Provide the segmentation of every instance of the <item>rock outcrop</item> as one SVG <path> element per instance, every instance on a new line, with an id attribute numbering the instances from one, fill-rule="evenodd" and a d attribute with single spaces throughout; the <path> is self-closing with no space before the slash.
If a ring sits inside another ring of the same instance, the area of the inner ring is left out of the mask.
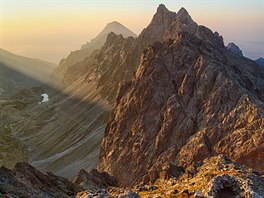
<path id="1" fill-rule="evenodd" d="M 99 172 L 95 170 L 88 172 L 84 170 L 80 171 L 74 183 L 71 182 L 61 177 L 56 176 L 49 172 L 45 174 L 41 172 L 25 162 L 19 162 L 13 170 L 2 167 L 0 169 L 0 197 L 8 197 L 12 198 L 23 197 L 41 197 L 45 198 L 50 197 L 71 197 L 82 198 L 93 197 L 110 198 L 114 197 L 118 198 L 161 197 L 206 197 L 210 198 L 227 197 L 241 197 L 260 198 L 264 196 L 264 179 L 255 171 L 232 161 L 224 155 L 211 157 L 204 160 L 189 167 L 185 170 L 181 169 L 181 174 L 175 177 L 175 168 L 172 175 L 163 175 L 166 177 L 160 177 L 155 183 L 149 184 L 140 184 L 132 188 L 113 187 L 116 183 L 115 179 L 106 173 Z"/>
<path id="2" fill-rule="evenodd" d="M 108 174 L 109 173 L 103 172 L 98 172 L 98 170 L 96 169 L 92 169 L 91 171 L 87 171 L 83 169 L 79 171 L 75 179 L 74 178 L 74 183 L 76 183 L 80 185 L 86 189 L 92 190 L 105 189 L 109 186 L 115 187 L 118 186 L 117 180 L 113 177 Z"/>
<path id="3" fill-rule="evenodd" d="M 221 46 L 218 39 L 205 38 L 190 34 L 187 30 L 181 33 L 177 33 L 174 40 L 168 39 L 164 43 L 156 42 L 141 55 L 141 63 L 130 83 L 125 84 L 120 90 L 115 110 L 111 121 L 108 125 L 102 142 L 98 169 L 107 172 L 116 177 L 120 185 L 129 186 L 141 182 L 153 181 L 159 177 L 165 163 L 171 163 L 185 167 L 209 157 L 222 153 L 226 154 L 236 161 L 253 168 L 263 173 L 264 169 L 263 159 L 264 155 L 263 149 L 264 131 L 263 119 L 264 111 L 263 99 L 264 95 L 264 71 L 253 62 L 245 58 L 234 55 Z M 207 29 L 198 35 L 207 35 Z"/>
<path id="4" fill-rule="evenodd" d="M 238 56 L 243 56 L 242 50 L 240 50 L 240 49 L 237 45 L 233 43 L 230 43 L 226 46 L 227 50 L 228 50 L 235 54 L 240 55 Z"/>
<path id="5" fill-rule="evenodd" d="M 259 59 L 255 60 L 259 66 L 262 66 L 260 67 L 264 68 L 264 58 L 257 58 Z"/>
<path id="6" fill-rule="evenodd" d="M 22 197 L 39 198 L 50 197 L 50 198 L 64 197 L 66 198 L 75 196 L 79 192 L 84 190 L 82 187 L 69 181 L 65 178 L 59 177 L 49 172 L 45 174 L 41 172 L 32 166 L 27 163 L 23 162 L 18 162 L 13 170 L 2 167 L 0 169 L 0 197 L 7 197 L 12 198 Z"/>
<path id="7" fill-rule="evenodd" d="M 198 163 L 191 167 L 184 174 L 178 178 L 165 179 L 161 178 L 151 186 L 156 190 L 153 190 L 146 185 L 142 185 L 133 189 L 142 197 L 186 197 L 215 198 L 234 197 L 259 198 L 264 196 L 264 180 L 258 173 L 253 171 L 253 170 L 239 164 L 232 162 L 230 159 L 223 155 L 207 158 L 202 162 Z"/>

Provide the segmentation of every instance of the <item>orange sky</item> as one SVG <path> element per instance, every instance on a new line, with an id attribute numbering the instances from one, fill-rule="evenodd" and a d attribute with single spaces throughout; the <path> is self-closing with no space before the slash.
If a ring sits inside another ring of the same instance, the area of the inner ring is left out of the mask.
<path id="1" fill-rule="evenodd" d="M 113 21 L 118 21 L 136 33 L 139 34 L 143 28 L 147 26 L 156 10 L 157 6 L 161 3 L 165 4 L 168 9 L 177 12 L 181 7 L 185 7 L 189 12 L 192 17 L 198 24 L 202 24 L 223 35 L 226 43 L 232 41 L 238 44 L 243 50 L 245 55 L 251 58 L 256 58 L 260 56 L 264 56 L 263 25 L 263 0 L 225 1 L 227 0 L 217 1 L 194 1 L 182 0 L 174 1 L 170 0 L 166 1 L 121 1 L 79 0 L 75 1 L 71 0 L 56 0 L 52 1 L 32 0 L 1 0 L 1 38 L 0 47 L 15 53 L 26 56 L 39 58 L 53 62 L 58 63 L 60 59 L 68 55 L 70 51 L 75 50 L 95 36 L 102 30 L 106 23 Z"/>

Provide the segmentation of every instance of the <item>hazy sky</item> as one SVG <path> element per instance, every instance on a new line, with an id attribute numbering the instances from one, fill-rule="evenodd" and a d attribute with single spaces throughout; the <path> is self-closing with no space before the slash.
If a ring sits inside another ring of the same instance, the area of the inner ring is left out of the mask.
<path id="1" fill-rule="evenodd" d="M 201 1 L 197 0 L 144 0 L 146 1 L 136 0 L 131 1 L 111 0 L 55 0 L 0 0 L 1 6 L 1 36 L 0 47 L 15 53 L 26 56 L 39 58 L 57 63 L 62 58 L 68 55 L 72 51 L 80 48 L 80 46 L 94 37 L 101 31 L 107 22 L 118 21 L 136 33 L 139 34 L 143 28 L 147 26 L 160 3 L 165 4 L 168 9 L 177 12 L 181 7 L 185 7 L 196 22 L 222 34 L 226 43 L 233 41 L 238 44 L 246 56 L 254 59 L 264 55 L 264 0 L 223 0 L 219 1 L 209 0 L 205 0 Z"/>

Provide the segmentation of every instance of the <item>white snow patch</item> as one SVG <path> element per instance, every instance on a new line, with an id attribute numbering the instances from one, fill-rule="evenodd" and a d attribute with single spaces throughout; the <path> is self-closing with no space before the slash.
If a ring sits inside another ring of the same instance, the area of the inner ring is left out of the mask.
<path id="1" fill-rule="evenodd" d="M 41 94 L 41 95 L 43 98 L 41 103 L 49 101 L 49 97 L 48 94 L 44 93 L 45 94 Z"/>
<path id="2" fill-rule="evenodd" d="M 0 94 L 3 94 L 5 91 L 3 88 L 0 88 Z"/>

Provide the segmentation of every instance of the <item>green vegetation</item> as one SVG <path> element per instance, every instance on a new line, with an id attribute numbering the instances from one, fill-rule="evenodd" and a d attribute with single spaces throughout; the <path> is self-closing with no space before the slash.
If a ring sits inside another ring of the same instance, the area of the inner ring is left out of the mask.
<path id="1" fill-rule="evenodd" d="M 0 166 L 12 167 L 19 161 L 27 161 L 28 158 L 26 149 L 23 143 L 16 138 L 12 135 L 12 129 L 11 125 L 6 125 L 2 127 L 0 131 Z"/>

